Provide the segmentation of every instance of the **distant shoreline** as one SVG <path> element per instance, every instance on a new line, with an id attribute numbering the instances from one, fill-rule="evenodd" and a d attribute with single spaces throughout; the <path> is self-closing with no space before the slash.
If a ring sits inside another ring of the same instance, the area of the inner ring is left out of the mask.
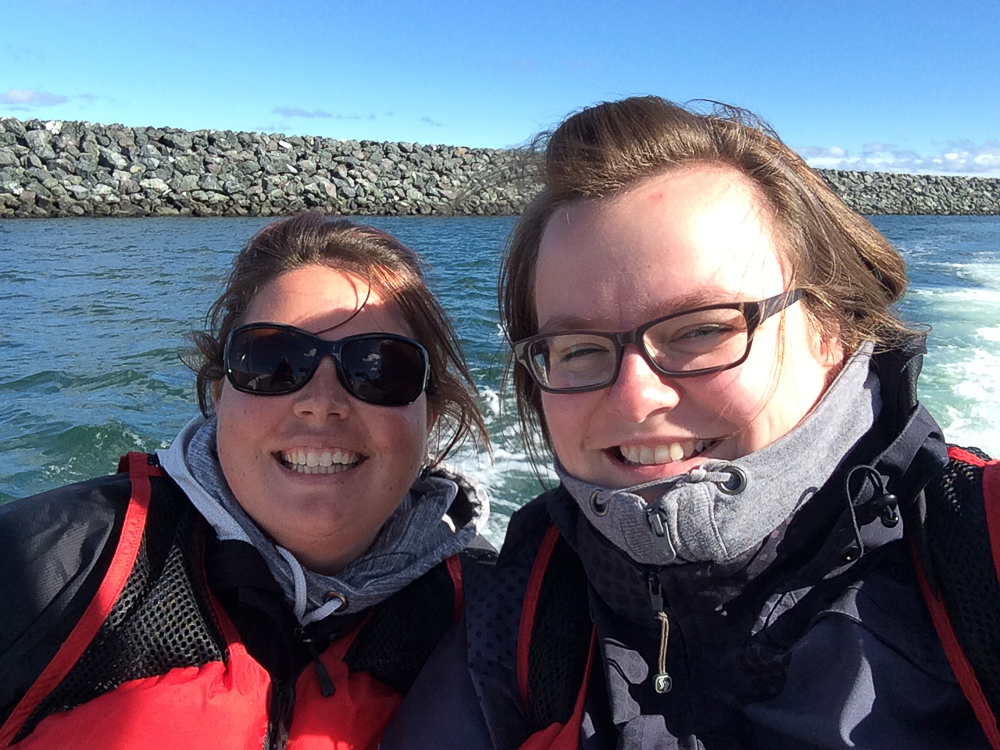
<path id="1" fill-rule="evenodd" d="M 170 128 L 136 128 L 71 121 L 47 121 L 0 118 L 0 218 L 38 218 L 80 216 L 279 216 L 314 208 L 341 215 L 517 215 L 538 191 L 526 174 L 517 151 L 394 142 L 336 140 L 318 137 L 208 130 L 188 131 Z M 817 170 L 851 208 L 865 214 L 1000 215 L 1000 179 L 830 170 Z"/>

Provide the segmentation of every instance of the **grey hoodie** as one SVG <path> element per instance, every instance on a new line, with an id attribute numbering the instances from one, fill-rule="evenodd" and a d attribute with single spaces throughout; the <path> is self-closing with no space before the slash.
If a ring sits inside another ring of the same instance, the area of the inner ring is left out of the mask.
<path id="1" fill-rule="evenodd" d="M 219 463 L 216 448 L 216 419 L 197 416 L 182 429 L 169 449 L 157 451 L 161 465 L 186 494 L 222 540 L 239 540 L 252 544 L 262 555 L 302 626 L 332 615 L 362 611 L 388 598 L 444 560 L 466 548 L 486 525 L 489 509 L 487 493 L 459 474 L 441 468 L 416 480 L 382 528 L 371 549 L 333 577 L 305 569 L 291 553 L 274 542 L 243 509 L 230 490 Z M 471 519 L 457 529 L 447 513 L 461 493 L 470 507 Z M 330 591 L 341 595 L 330 599 Z"/>

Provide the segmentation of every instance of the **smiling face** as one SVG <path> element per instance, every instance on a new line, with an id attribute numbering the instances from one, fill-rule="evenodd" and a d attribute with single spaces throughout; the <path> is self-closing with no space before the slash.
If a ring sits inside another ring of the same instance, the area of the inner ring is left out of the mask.
<path id="1" fill-rule="evenodd" d="M 701 165 L 679 169 L 642 181 L 630 191 L 614 198 L 574 203 L 558 211 L 548 220 L 541 240 L 535 277 L 534 298 L 540 333 L 585 329 L 627 331 L 657 317 L 716 303 L 763 300 L 786 291 L 787 274 L 758 199 L 744 176 L 724 166 Z M 563 466 L 574 476 L 610 488 L 621 488 L 690 471 L 708 457 L 731 460 L 761 449 L 789 432 L 815 404 L 844 355 L 838 341 L 821 341 L 799 301 L 766 321 L 758 329 L 747 361 L 731 370 L 681 379 L 658 376 L 632 344 L 625 347 L 619 376 L 614 384 L 602 390 L 573 394 L 542 394 L 541 401 L 552 445 Z"/>
<path id="2" fill-rule="evenodd" d="M 338 379 L 334 360 L 324 357 L 312 379 L 300 390 L 282 396 L 260 396 L 237 391 L 224 379 L 217 391 L 215 408 L 218 419 L 218 450 L 221 466 L 236 499 L 261 528 L 311 570 L 333 574 L 368 550 L 382 525 L 400 503 L 426 458 L 428 436 L 432 420 L 425 393 L 407 407 L 385 407 L 364 403 L 348 394 Z M 395 305 L 385 300 L 361 279 L 325 266 L 309 265 L 285 273 L 258 290 L 242 322 L 274 322 L 292 325 L 331 340 L 367 332 L 386 332 L 412 336 Z M 316 465 L 329 467 L 317 474 Z"/>

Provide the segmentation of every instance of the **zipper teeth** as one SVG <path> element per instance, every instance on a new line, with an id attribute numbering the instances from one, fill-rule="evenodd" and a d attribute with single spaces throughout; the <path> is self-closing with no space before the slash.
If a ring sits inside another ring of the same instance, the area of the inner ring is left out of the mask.
<path id="1" fill-rule="evenodd" d="M 284 750 L 287 745 L 289 730 L 288 722 L 295 696 L 295 680 L 290 681 L 272 681 L 273 710 L 270 712 L 267 737 L 264 745 L 265 750 Z"/>

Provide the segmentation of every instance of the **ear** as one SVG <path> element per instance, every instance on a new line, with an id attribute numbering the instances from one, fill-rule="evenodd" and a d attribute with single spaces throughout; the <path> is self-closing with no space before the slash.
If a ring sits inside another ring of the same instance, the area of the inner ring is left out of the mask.
<path id="1" fill-rule="evenodd" d="M 818 343 L 818 349 L 821 361 L 828 366 L 839 366 L 845 358 L 844 348 L 839 336 L 835 336 L 825 339 L 821 339 Z"/>
<path id="2" fill-rule="evenodd" d="M 843 344 L 838 335 L 829 335 L 824 337 L 822 333 L 816 332 L 813 337 L 813 346 L 818 360 L 826 370 L 826 386 L 828 387 L 840 372 L 846 357 Z"/>

